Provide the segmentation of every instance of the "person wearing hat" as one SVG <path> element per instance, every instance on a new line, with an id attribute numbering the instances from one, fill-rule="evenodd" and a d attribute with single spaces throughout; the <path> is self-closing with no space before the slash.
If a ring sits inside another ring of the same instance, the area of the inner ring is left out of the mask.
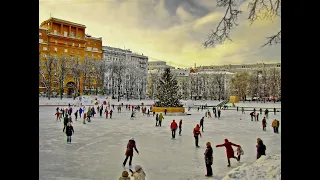
<path id="1" fill-rule="evenodd" d="M 232 166 L 230 164 L 230 158 L 234 158 L 237 159 L 238 162 L 239 160 L 238 158 L 234 156 L 234 151 L 232 147 L 232 146 L 241 147 L 238 145 L 228 141 L 228 139 L 225 139 L 225 143 L 223 144 L 217 145 L 216 148 L 219 147 L 220 147 L 224 146 L 226 149 L 226 153 L 228 161 L 228 167 Z"/>
<path id="2" fill-rule="evenodd" d="M 207 173 L 205 176 L 210 177 L 213 175 L 212 171 L 212 167 L 211 167 L 213 163 L 213 158 L 212 153 L 213 155 L 213 150 L 211 146 L 211 144 L 212 143 L 208 142 L 206 144 L 207 147 L 205 153 L 204 152 L 205 157 L 205 161 Z"/>
<path id="3" fill-rule="evenodd" d="M 136 165 L 135 168 L 135 172 L 133 172 L 131 176 L 135 177 L 134 178 L 134 180 L 145 180 L 146 175 L 144 171 L 140 165 Z"/>
<path id="4" fill-rule="evenodd" d="M 201 138 L 202 136 L 202 135 L 200 131 L 200 127 L 199 124 L 197 124 L 193 131 L 193 134 L 195 139 L 195 143 L 196 147 L 201 147 L 198 145 L 199 137 L 198 138 L 199 134 Z"/>
<path id="5" fill-rule="evenodd" d="M 136 147 L 136 144 L 134 138 L 131 138 L 128 143 L 127 145 L 127 149 L 125 153 L 126 157 L 123 163 L 123 167 L 125 166 L 128 159 L 130 156 L 129 165 L 130 166 L 132 165 L 133 149 L 135 149 L 135 150 L 139 155 L 139 152 Z"/>
<path id="6" fill-rule="evenodd" d="M 120 176 L 119 179 L 120 180 L 128 180 L 132 179 L 129 177 L 129 173 L 127 171 L 123 171 L 122 174 L 121 178 Z"/>
<path id="7" fill-rule="evenodd" d="M 176 131 L 178 127 L 177 122 L 176 124 L 175 120 L 173 120 L 170 127 L 171 127 L 172 134 L 172 138 L 175 138 Z"/>

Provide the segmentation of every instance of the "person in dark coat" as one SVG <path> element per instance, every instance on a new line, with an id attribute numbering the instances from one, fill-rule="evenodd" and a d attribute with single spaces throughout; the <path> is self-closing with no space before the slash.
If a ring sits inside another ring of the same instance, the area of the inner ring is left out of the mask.
<path id="1" fill-rule="evenodd" d="M 234 156 L 234 151 L 232 147 L 232 146 L 241 147 L 238 145 L 228 141 L 228 139 L 225 139 L 225 143 L 223 144 L 218 145 L 215 147 L 220 147 L 224 146 L 226 149 L 226 153 L 228 161 L 228 167 L 230 167 L 230 158 L 234 158 L 237 159 L 238 162 L 239 160 L 238 158 Z"/>
<path id="2" fill-rule="evenodd" d="M 129 165 L 130 166 L 132 165 L 133 149 L 139 154 L 139 152 L 136 147 L 136 144 L 134 138 L 131 138 L 128 143 L 127 145 L 127 149 L 125 153 L 126 157 L 123 163 L 123 167 L 125 166 L 128 159 L 130 156 Z"/>
<path id="3" fill-rule="evenodd" d="M 70 143 L 71 145 L 71 137 L 74 133 L 74 130 L 72 124 L 71 126 L 71 122 L 70 121 L 67 125 L 66 130 L 67 139 L 67 143 Z"/>
<path id="4" fill-rule="evenodd" d="M 165 116 L 167 112 L 167 109 L 164 110 Z"/>
<path id="5" fill-rule="evenodd" d="M 81 115 L 83 111 L 83 110 L 80 106 L 79 111 L 79 116 L 81 119 Z"/>
<path id="6" fill-rule="evenodd" d="M 250 113 L 251 119 L 252 122 L 253 120 L 254 112 L 252 112 Z"/>
<path id="7" fill-rule="evenodd" d="M 218 113 L 218 119 L 219 119 L 221 114 L 221 110 L 219 108 Z"/>
<path id="8" fill-rule="evenodd" d="M 212 153 L 213 155 L 213 148 L 212 150 L 211 144 L 212 143 L 208 142 L 206 144 L 207 147 L 205 153 L 204 152 L 205 157 L 205 161 L 207 173 L 205 176 L 210 177 L 213 175 L 212 169 L 211 165 L 212 167 L 213 162 L 213 158 Z"/>
<path id="9" fill-rule="evenodd" d="M 112 119 L 112 115 L 113 111 L 111 109 L 109 113 L 110 115 L 110 119 Z"/>
<path id="10" fill-rule="evenodd" d="M 256 146 L 257 148 L 257 159 L 259 159 L 262 155 L 266 155 L 265 150 L 266 152 L 266 146 L 264 145 L 262 140 L 260 140 L 262 139 L 258 140 L 258 145 Z"/>
<path id="11" fill-rule="evenodd" d="M 202 132 L 205 132 L 203 130 L 203 126 L 204 118 L 203 116 L 200 121 L 200 128 L 202 128 Z"/>
<path id="12" fill-rule="evenodd" d="M 68 123 L 69 119 L 67 113 L 64 118 L 64 124 L 63 133 Z"/>
<path id="13" fill-rule="evenodd" d="M 75 114 L 74 112 L 75 117 L 75 121 L 77 121 L 78 114 L 78 110 L 76 110 Z"/>
<path id="14" fill-rule="evenodd" d="M 263 131 L 266 131 L 266 127 L 267 123 L 265 118 L 265 116 L 262 120 Z"/>
<path id="15" fill-rule="evenodd" d="M 269 112 L 267 108 L 265 111 L 265 115 L 267 119 L 268 117 L 268 112 Z"/>
<path id="16" fill-rule="evenodd" d="M 181 136 L 182 126 L 182 118 L 179 123 L 179 136 Z"/>

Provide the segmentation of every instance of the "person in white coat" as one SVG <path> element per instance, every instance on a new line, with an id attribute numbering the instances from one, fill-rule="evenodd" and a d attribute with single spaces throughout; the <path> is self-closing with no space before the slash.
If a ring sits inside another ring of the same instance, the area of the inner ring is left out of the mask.
<path id="1" fill-rule="evenodd" d="M 133 172 L 131 176 L 135 177 L 134 178 L 134 180 L 145 180 L 146 175 L 144 171 L 140 165 L 136 165 L 135 168 L 135 172 Z"/>

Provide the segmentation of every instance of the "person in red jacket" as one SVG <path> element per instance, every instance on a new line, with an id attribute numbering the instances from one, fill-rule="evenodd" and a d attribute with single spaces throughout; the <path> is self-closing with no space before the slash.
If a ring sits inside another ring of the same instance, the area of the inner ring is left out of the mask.
<path id="1" fill-rule="evenodd" d="M 234 151 L 232 147 L 232 146 L 241 147 L 238 145 L 228 141 L 228 139 L 225 139 L 225 143 L 224 144 L 216 145 L 216 149 L 217 147 L 221 147 L 224 146 L 226 149 L 226 153 L 228 161 L 228 167 L 230 167 L 230 158 L 234 158 L 237 159 L 238 162 L 240 160 L 234 156 Z"/>
<path id="2" fill-rule="evenodd" d="M 128 159 L 130 156 L 129 165 L 130 166 L 132 165 L 133 149 L 139 154 L 139 152 L 136 147 L 136 144 L 134 138 L 131 138 L 128 143 L 127 145 L 127 149 L 125 153 L 126 157 L 123 163 L 123 167 L 125 166 Z"/>
<path id="3" fill-rule="evenodd" d="M 201 138 L 202 136 L 202 135 L 200 131 L 200 127 L 199 124 L 197 124 L 193 131 L 193 134 L 195 139 L 195 143 L 196 147 L 201 147 L 198 145 L 199 137 L 198 138 L 199 134 Z"/>
<path id="4" fill-rule="evenodd" d="M 173 120 L 170 127 L 171 127 L 172 134 L 172 138 L 175 138 L 175 133 L 178 127 L 177 122 L 176 124 L 175 120 Z"/>
<path id="5" fill-rule="evenodd" d="M 182 118 L 179 123 L 179 136 L 181 136 L 182 126 Z"/>
<path id="6" fill-rule="evenodd" d="M 113 112 L 111 108 L 109 115 L 110 113 L 110 119 L 112 119 L 112 114 Z"/>
<path id="7" fill-rule="evenodd" d="M 106 119 L 108 119 L 108 116 L 109 112 L 106 108 L 105 113 L 106 115 Z"/>

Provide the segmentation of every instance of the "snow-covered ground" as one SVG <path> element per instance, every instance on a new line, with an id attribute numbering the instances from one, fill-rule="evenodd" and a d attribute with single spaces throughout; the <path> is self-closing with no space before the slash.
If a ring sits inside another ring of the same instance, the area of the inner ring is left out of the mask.
<path id="1" fill-rule="evenodd" d="M 140 155 L 134 154 L 133 165 L 140 164 L 146 173 L 149 180 L 160 180 L 164 179 L 171 180 L 197 180 L 206 179 L 204 158 L 205 144 L 208 140 L 212 143 L 214 160 L 212 165 L 214 176 L 212 179 L 222 179 L 233 168 L 243 165 L 244 163 L 249 164 L 255 162 L 256 158 L 256 139 L 259 137 L 263 140 L 267 148 L 266 155 L 281 154 L 281 113 L 274 114 L 269 112 L 269 119 L 267 119 L 267 132 L 262 131 L 261 117 L 259 122 L 252 122 L 248 112 L 244 115 L 234 110 L 222 110 L 222 117 L 219 119 L 213 118 L 211 119 L 205 118 L 203 137 L 199 140 L 201 148 L 195 148 L 192 131 L 194 127 L 204 115 L 204 111 L 196 111 L 192 110 L 190 116 L 165 116 L 163 123 L 163 127 L 155 127 L 155 118 L 144 116 L 138 112 L 136 120 L 130 120 L 130 112 L 126 111 L 121 113 L 114 112 L 113 119 L 108 119 L 97 117 L 93 118 L 91 123 L 82 124 L 82 120 L 74 121 L 74 125 L 75 133 L 72 137 L 72 144 L 66 144 L 66 135 L 62 132 L 63 126 L 62 121 L 56 121 L 55 112 L 56 107 L 39 107 L 39 171 L 40 179 L 47 180 L 59 179 L 96 180 L 103 180 L 107 179 L 114 180 L 118 179 L 123 170 L 122 163 L 125 157 L 126 144 L 131 137 L 135 138 Z M 215 148 L 216 145 L 223 143 L 225 138 L 234 143 L 242 146 L 245 154 L 241 159 L 240 164 L 235 160 L 231 159 L 231 167 L 227 167 L 227 161 L 225 153 L 225 148 Z M 169 126 L 173 118 L 177 121 L 183 118 L 183 125 L 182 136 L 176 136 L 176 139 L 171 139 L 171 133 Z M 280 121 L 279 135 L 272 132 L 271 123 L 274 118 Z M 250 103 L 250 107 L 260 107 L 261 103 Z M 248 177 L 247 179 L 256 179 Z"/>
<path id="2" fill-rule="evenodd" d="M 246 163 L 236 168 L 235 168 L 226 175 L 223 179 L 224 180 L 277 180 L 281 179 L 281 156 L 279 155 L 266 155 L 268 156 L 263 156 L 257 160 L 257 161 L 252 164 L 246 164 Z"/>

